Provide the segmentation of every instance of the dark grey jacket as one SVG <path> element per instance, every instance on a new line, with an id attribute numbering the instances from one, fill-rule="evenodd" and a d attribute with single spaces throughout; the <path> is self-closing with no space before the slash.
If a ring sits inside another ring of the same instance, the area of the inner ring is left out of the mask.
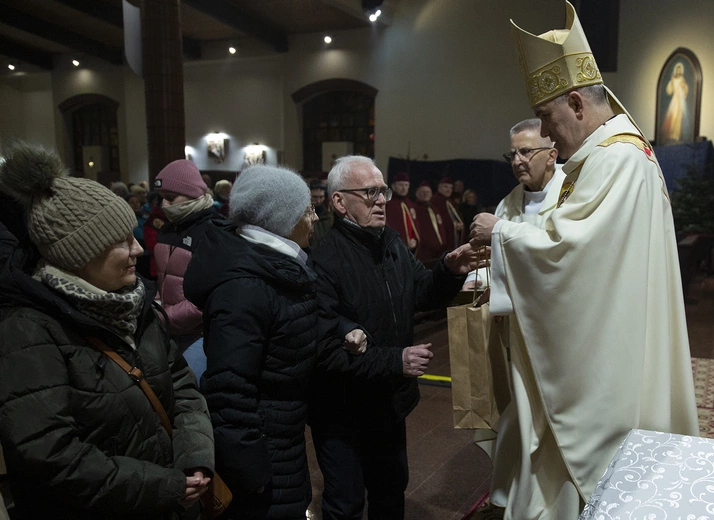
<path id="1" fill-rule="evenodd" d="M 0 224 L 0 436 L 19 518 L 88 519 L 164 519 L 183 513 L 180 503 L 185 489 L 185 469 L 203 467 L 213 470 L 214 458 L 212 432 L 205 402 L 196 387 L 195 378 L 169 339 L 151 303 L 156 289 L 147 281 L 147 293 L 136 336 L 136 351 L 99 323 L 80 313 L 60 296 L 22 272 L 23 252 L 15 248 L 14 238 Z M 174 427 L 173 442 L 163 428 L 158 417 L 142 390 L 118 365 L 90 346 L 86 339 L 90 334 L 101 338 L 133 366 L 139 366 L 168 413 Z"/>

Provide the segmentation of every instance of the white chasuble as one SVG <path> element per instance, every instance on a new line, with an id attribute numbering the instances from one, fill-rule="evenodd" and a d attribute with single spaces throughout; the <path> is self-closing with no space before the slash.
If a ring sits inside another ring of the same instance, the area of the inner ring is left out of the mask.
<path id="1" fill-rule="evenodd" d="M 532 424 L 519 427 L 533 438 L 520 440 L 535 443 L 528 452 L 537 464 L 552 465 L 556 474 L 566 470 L 581 499 L 586 502 L 629 429 L 636 428 L 698 436 L 697 415 L 672 212 L 661 172 L 652 152 L 626 115 L 618 115 L 597 129 L 563 167 L 566 185 L 574 182 L 570 195 L 546 218 L 543 229 L 525 222 L 502 222 L 491 244 L 502 257 L 507 292 L 518 320 L 520 334 L 515 334 L 511 325 L 511 348 L 522 347 L 514 359 L 514 385 L 523 384 L 522 395 L 529 403 Z M 531 508 L 528 486 L 538 487 L 544 482 L 523 482 L 518 496 L 525 514 L 513 509 L 509 518 L 527 519 Z M 544 490 L 543 501 L 559 501 L 570 492 L 565 484 L 561 489 Z M 569 518 L 557 505 L 538 518 Z M 554 446 L 559 457 L 545 456 Z M 523 474 L 511 481 L 516 484 L 525 480 Z M 539 420 L 539 409 L 545 421 Z"/>

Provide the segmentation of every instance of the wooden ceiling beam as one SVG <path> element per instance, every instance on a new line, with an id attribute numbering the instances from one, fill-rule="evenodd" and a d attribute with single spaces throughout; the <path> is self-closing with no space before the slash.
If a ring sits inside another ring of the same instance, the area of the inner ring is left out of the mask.
<path id="1" fill-rule="evenodd" d="M 36 49 L 17 42 L 0 34 L 0 48 L 2 53 L 13 59 L 31 64 L 46 70 L 52 70 L 53 66 L 53 59 L 51 54 Z"/>
<path id="2" fill-rule="evenodd" d="M 53 0 L 65 6 L 84 13 L 88 15 L 108 23 L 117 27 L 123 28 L 123 10 L 119 7 L 95 0 Z M 201 46 L 198 40 L 184 36 L 183 39 L 183 50 L 185 58 L 194 59 L 201 59 Z"/>
<path id="3" fill-rule="evenodd" d="M 95 40 L 69 30 L 6 5 L 0 4 L 0 19 L 3 23 L 46 39 L 66 46 L 90 55 L 96 56 L 114 64 L 123 64 L 122 52 Z"/>
<path id="4" fill-rule="evenodd" d="M 281 53 L 288 51 L 288 38 L 285 32 L 273 26 L 264 20 L 225 0 L 182 0 L 183 3 L 209 16 L 246 34 L 254 37 Z"/>

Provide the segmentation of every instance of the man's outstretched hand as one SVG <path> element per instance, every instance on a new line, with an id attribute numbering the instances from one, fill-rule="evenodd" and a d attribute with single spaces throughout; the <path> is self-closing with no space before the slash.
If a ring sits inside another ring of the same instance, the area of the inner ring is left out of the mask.
<path id="1" fill-rule="evenodd" d="M 474 270 L 477 269 L 480 256 L 477 250 L 478 248 L 467 243 L 448 253 L 444 258 L 444 263 L 447 269 L 455 275 L 465 275 Z"/>

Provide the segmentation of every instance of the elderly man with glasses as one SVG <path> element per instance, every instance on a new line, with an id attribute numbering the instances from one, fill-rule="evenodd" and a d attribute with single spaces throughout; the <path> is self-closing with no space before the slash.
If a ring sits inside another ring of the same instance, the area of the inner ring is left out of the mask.
<path id="1" fill-rule="evenodd" d="M 540 227 L 545 218 L 556 205 L 557 197 L 565 175 L 556 163 L 558 153 L 550 139 L 546 137 L 541 137 L 541 123 L 538 118 L 523 120 L 510 129 L 511 150 L 503 155 L 510 164 L 514 174 L 519 183 L 499 204 L 494 215 L 508 221 L 529 222 Z"/>
<path id="2" fill-rule="evenodd" d="M 331 199 L 336 219 L 333 227 L 313 251 L 313 267 L 318 276 L 319 323 L 318 366 L 313 386 L 309 417 L 317 457 L 324 479 L 322 519 L 362 519 L 366 488 L 369 519 L 404 519 L 404 494 L 408 480 L 405 418 L 419 402 L 416 378 L 424 374 L 431 358 L 430 344 L 412 345 L 414 311 L 445 307 L 459 290 L 467 273 L 476 266 L 476 255 L 469 244 L 445 254 L 432 270 L 426 269 L 408 250 L 396 231 L 386 226 L 386 204 L 393 195 L 371 158 L 350 156 L 338 159 L 328 177 L 328 195 Z M 364 346 L 355 355 L 350 343 Z"/>

